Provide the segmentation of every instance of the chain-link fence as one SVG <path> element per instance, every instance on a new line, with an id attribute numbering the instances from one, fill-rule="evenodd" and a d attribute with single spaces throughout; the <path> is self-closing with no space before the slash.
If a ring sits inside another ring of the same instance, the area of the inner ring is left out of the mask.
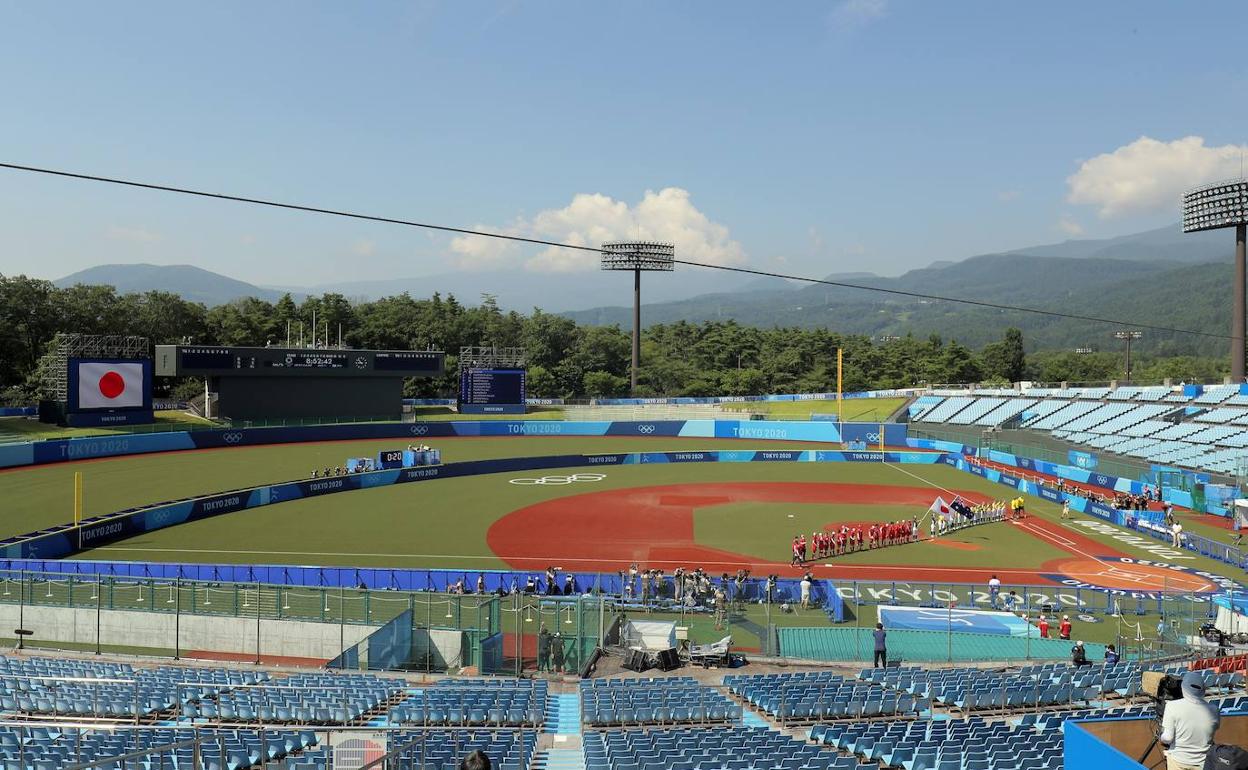
<path id="1" fill-rule="evenodd" d="M 0 571 L 0 639 L 10 638 L 17 646 L 69 651 L 84 651 L 320 666 L 331 660 L 354 667 L 369 667 L 370 661 L 341 655 L 402 615 L 410 618 L 411 650 L 382 656 L 389 662 L 402 657 L 401 669 L 441 673 L 480 663 L 482 641 L 500 632 L 500 596 L 469 596 L 428 592 L 336 587 L 295 587 L 258 583 L 227 583 L 178 579 L 119 577 Z"/>

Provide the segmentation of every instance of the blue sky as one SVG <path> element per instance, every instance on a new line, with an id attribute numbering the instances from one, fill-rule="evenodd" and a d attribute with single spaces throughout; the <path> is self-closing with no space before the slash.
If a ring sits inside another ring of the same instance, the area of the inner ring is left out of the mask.
<path id="1" fill-rule="evenodd" d="M 1078 237 L 1107 237 L 1177 222 L 1177 193 L 1191 183 L 1236 173 L 1247 134 L 1248 79 L 1241 54 L 1226 33 L 1248 19 L 1244 3 L 1208 2 L 1194 8 L 1173 2 L 1031 3 L 851 0 L 831 3 L 438 3 L 3 3 L 0 7 L 0 67 L 5 103 L 0 122 L 0 160 L 14 162 L 584 242 L 631 235 L 674 238 L 687 257 L 818 275 L 863 269 L 892 275 L 930 262 Z M 260 284 L 301 285 L 509 266 L 540 270 L 587 267 L 531 248 L 501 249 L 407 229 L 207 202 L 0 171 L 0 271 L 53 278 L 103 262 L 191 263 Z"/>

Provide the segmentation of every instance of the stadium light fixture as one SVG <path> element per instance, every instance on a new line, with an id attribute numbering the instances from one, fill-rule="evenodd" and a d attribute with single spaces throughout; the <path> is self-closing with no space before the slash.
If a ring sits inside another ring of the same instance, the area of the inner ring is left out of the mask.
<path id="1" fill-rule="evenodd" d="M 651 242 L 604 243 L 600 248 L 601 269 L 605 271 L 632 271 L 634 275 L 634 291 L 631 374 L 631 394 L 636 395 L 640 362 L 640 289 L 642 272 L 670 272 L 674 270 L 674 244 Z"/>
<path id="2" fill-rule="evenodd" d="M 1231 375 L 1234 381 L 1242 383 L 1245 378 L 1245 290 L 1248 234 L 1248 178 L 1211 183 L 1188 191 L 1183 195 L 1183 232 L 1187 233 L 1234 227 L 1236 231 L 1235 264 L 1231 329 Z"/>
<path id="3" fill-rule="evenodd" d="M 1126 374 L 1125 378 L 1128 385 L 1131 381 L 1131 346 L 1133 341 L 1142 338 L 1143 332 L 1136 330 L 1124 330 L 1111 333 L 1115 339 L 1124 340 L 1126 345 L 1126 362 L 1125 364 Z"/>

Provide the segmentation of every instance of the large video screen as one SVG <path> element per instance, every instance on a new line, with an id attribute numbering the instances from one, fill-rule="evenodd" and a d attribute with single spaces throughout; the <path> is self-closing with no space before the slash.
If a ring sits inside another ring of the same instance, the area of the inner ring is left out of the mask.
<path id="1" fill-rule="evenodd" d="M 68 361 L 67 412 L 131 410 L 151 410 L 151 361 L 146 359 L 75 359 Z"/>
<path id="2" fill-rule="evenodd" d="M 526 397 L 525 371 L 517 369 L 475 369 L 465 371 L 461 380 L 460 403 L 471 405 L 509 405 L 524 404 Z"/>

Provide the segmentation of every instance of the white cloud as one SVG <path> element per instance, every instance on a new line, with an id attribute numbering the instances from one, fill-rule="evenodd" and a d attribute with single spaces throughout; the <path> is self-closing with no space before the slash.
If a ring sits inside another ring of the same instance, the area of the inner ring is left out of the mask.
<path id="1" fill-rule="evenodd" d="M 1203 137 L 1189 136 L 1169 143 L 1143 136 L 1129 144 L 1082 162 L 1078 171 L 1067 179 L 1069 203 L 1097 206 L 1099 216 L 1105 218 L 1169 208 L 1177 218 L 1180 207 L 1180 196 L 1188 188 L 1220 179 L 1240 176 L 1245 147 L 1237 145 L 1206 146 Z"/>
<path id="2" fill-rule="evenodd" d="M 1057 224 L 1057 228 L 1066 235 L 1072 237 L 1082 236 L 1085 231 L 1082 225 L 1068 217 L 1062 217 Z"/>
<path id="3" fill-rule="evenodd" d="M 479 225 L 472 229 L 549 241 L 594 247 L 615 240 L 649 240 L 675 243 L 677 259 L 720 264 L 740 264 L 746 260 L 740 244 L 732 240 L 726 227 L 711 220 L 693 205 L 686 190 L 672 187 L 646 193 L 634 206 L 601 194 L 577 194 L 566 207 L 542 211 L 530 218 L 520 218 L 502 227 Z M 474 236 L 457 236 L 450 243 L 459 267 L 466 269 L 485 269 L 508 264 L 513 261 L 522 244 Z M 547 247 L 525 262 L 526 269 L 548 272 L 563 272 L 597 269 L 599 258 L 596 252 Z"/>
<path id="4" fill-rule="evenodd" d="M 851 32 L 879 20 L 887 15 L 887 0 L 843 0 L 828 14 L 828 26 L 835 32 Z"/>
<path id="5" fill-rule="evenodd" d="M 114 240 L 125 241 L 133 243 L 152 243 L 160 241 L 163 237 L 158 233 L 142 228 L 126 227 L 115 225 L 111 225 L 107 229 L 105 234 L 107 238 Z"/>
<path id="6" fill-rule="evenodd" d="M 374 241 L 365 237 L 354 242 L 351 247 L 351 252 L 354 256 L 363 257 L 368 257 L 374 255 L 376 251 L 376 245 Z"/>

